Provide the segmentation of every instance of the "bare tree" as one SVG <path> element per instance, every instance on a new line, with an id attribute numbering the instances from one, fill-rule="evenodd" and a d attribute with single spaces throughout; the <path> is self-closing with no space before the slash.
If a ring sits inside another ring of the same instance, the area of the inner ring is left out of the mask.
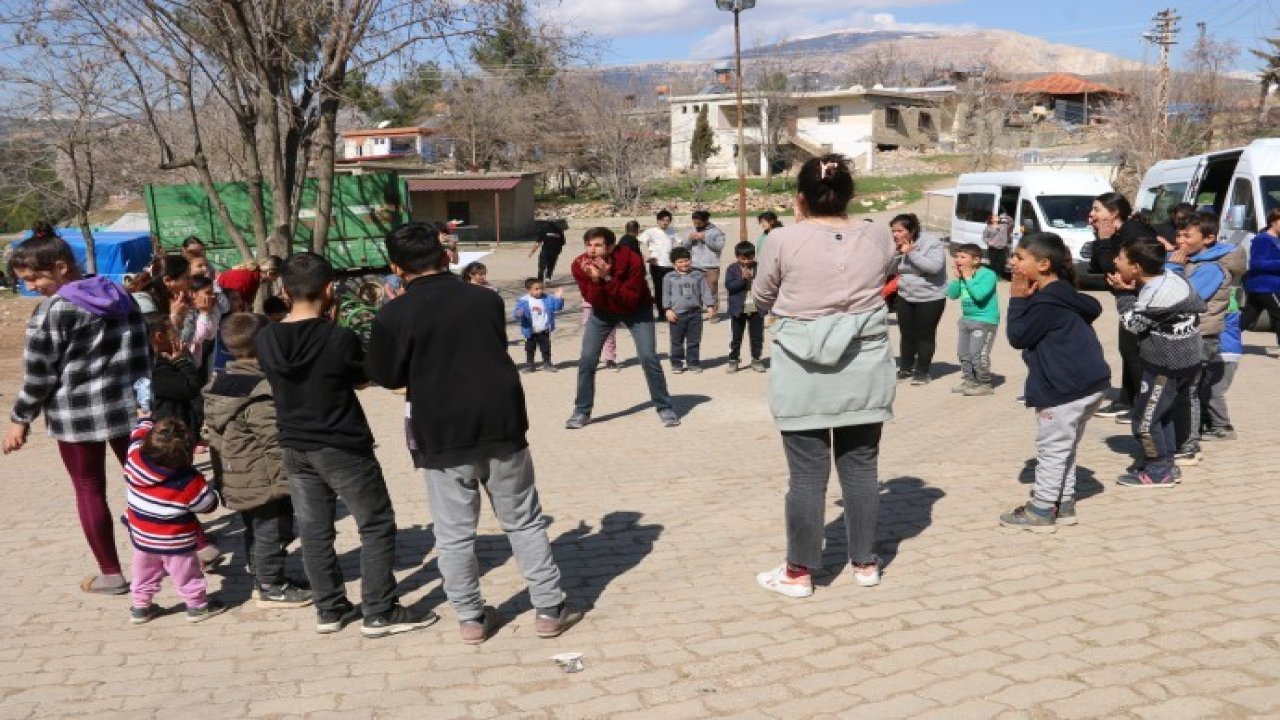
<path id="1" fill-rule="evenodd" d="M 581 149 L 580 167 L 589 172 L 616 209 L 634 212 L 648 187 L 660 171 L 660 152 L 665 143 L 648 122 L 649 114 L 635 105 L 634 96 L 611 88 L 599 77 L 568 82 L 566 88 L 577 100 L 574 116 L 578 123 L 577 134 Z"/>

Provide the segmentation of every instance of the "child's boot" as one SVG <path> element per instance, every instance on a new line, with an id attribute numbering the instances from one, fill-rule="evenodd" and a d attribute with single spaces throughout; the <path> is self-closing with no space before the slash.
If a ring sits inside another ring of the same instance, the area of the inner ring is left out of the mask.
<path id="1" fill-rule="evenodd" d="M 1002 526 L 1018 528 L 1040 533 L 1052 533 L 1056 532 L 1054 512 L 1052 508 L 1044 509 L 1036 508 L 1029 500 L 1025 505 L 1019 506 L 1010 512 L 1002 514 L 999 519 Z"/>
<path id="2" fill-rule="evenodd" d="M 992 385 L 988 383 L 975 383 L 963 391 L 963 396 L 985 396 L 994 394 L 994 389 Z"/>

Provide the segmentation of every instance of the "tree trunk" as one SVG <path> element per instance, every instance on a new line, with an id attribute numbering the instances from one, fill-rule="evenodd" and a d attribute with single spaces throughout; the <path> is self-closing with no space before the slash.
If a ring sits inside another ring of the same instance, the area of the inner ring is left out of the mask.
<path id="1" fill-rule="evenodd" d="M 335 149 L 337 133 L 336 128 L 336 118 L 340 105 L 340 97 L 330 92 L 325 92 L 320 103 L 320 117 L 315 141 L 318 142 L 315 165 L 317 176 L 316 216 L 312 238 L 312 250 L 323 256 L 326 251 L 333 204 Z M 328 85 L 340 88 L 343 82 L 339 79 Z"/>

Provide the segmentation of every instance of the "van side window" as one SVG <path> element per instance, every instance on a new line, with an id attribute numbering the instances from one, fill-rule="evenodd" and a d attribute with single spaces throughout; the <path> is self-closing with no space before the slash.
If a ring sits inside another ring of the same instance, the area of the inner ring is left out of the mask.
<path id="1" fill-rule="evenodd" d="M 1020 221 L 1023 232 L 1028 234 L 1040 231 L 1039 223 L 1031 203 L 1027 200 L 1022 200 L 1020 207 Z"/>
<path id="2" fill-rule="evenodd" d="M 1230 199 L 1227 208 L 1242 206 L 1246 208 L 1242 228 L 1252 231 L 1259 227 L 1257 215 L 1253 200 L 1252 182 L 1247 178 L 1236 178 L 1233 183 Z"/>
<path id="3" fill-rule="evenodd" d="M 987 223 L 993 214 L 996 198 L 993 193 L 958 193 L 956 197 L 955 218 L 959 220 L 971 222 Z"/>
<path id="4" fill-rule="evenodd" d="M 1170 209 L 1175 205 L 1182 202 L 1187 189 L 1188 182 L 1168 184 L 1154 187 L 1151 191 L 1154 195 L 1151 211 L 1151 223 L 1156 224 L 1168 222 Z"/>

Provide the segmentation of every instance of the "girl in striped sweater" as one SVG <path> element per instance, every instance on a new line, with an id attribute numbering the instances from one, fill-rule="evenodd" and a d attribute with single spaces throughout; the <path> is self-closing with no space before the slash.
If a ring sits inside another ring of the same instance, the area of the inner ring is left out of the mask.
<path id="1" fill-rule="evenodd" d="M 172 578 L 178 592 L 185 601 L 188 622 L 200 622 L 226 610 L 224 605 L 207 597 L 207 585 L 196 552 L 196 544 L 200 526 L 195 514 L 211 512 L 218 506 L 217 496 L 208 486 L 204 477 L 192 466 L 193 438 L 190 429 L 181 420 L 170 418 L 155 422 L 145 416 L 132 433 L 124 473 L 128 487 L 126 524 L 134 547 L 131 620 L 135 624 L 146 623 L 158 615 L 158 608 L 152 601 L 166 575 Z"/>

